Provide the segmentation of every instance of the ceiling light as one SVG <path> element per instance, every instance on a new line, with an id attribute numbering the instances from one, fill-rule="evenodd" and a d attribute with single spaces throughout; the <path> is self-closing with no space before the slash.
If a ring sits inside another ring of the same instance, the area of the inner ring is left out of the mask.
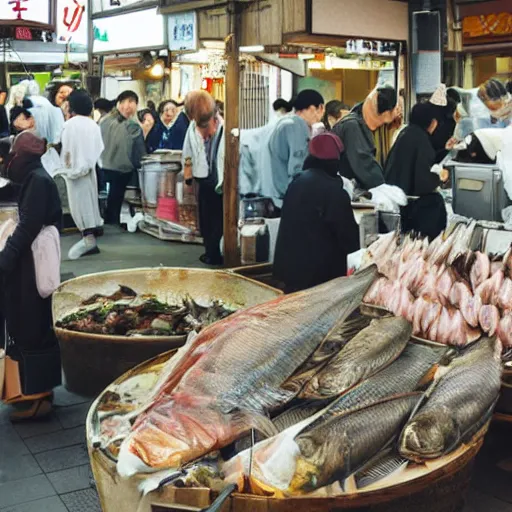
<path id="1" fill-rule="evenodd" d="M 149 72 L 152 78 L 161 78 L 164 76 L 165 68 L 162 62 L 161 61 L 157 61 L 151 68 Z"/>
<path id="2" fill-rule="evenodd" d="M 241 52 L 249 53 L 253 53 L 264 52 L 265 49 L 264 46 L 260 45 L 256 45 L 252 46 L 241 46 L 240 49 Z"/>

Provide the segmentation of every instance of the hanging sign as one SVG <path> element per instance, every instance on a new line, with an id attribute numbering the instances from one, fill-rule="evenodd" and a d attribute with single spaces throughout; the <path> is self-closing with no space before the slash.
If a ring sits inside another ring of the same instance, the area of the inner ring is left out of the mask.
<path id="1" fill-rule="evenodd" d="M 58 0 L 57 5 L 57 42 L 62 43 L 70 43 L 87 46 L 87 16 L 86 12 L 87 0 Z"/>
<path id="2" fill-rule="evenodd" d="M 133 8 L 144 7 L 148 5 L 155 5 L 158 3 L 156 1 L 148 0 L 92 0 L 92 13 L 95 14 L 103 12 L 126 8 L 133 7 Z"/>
<path id="3" fill-rule="evenodd" d="M 23 22 L 32 23 L 37 23 L 46 25 L 50 25 L 50 8 L 51 0 L 0 0 L 0 20 L 3 21 L 5 20 L 16 21 L 17 26 L 23 24 Z"/>
<path id="4" fill-rule="evenodd" d="M 169 49 L 174 52 L 181 51 L 197 51 L 198 47 L 197 39 L 197 16 L 195 12 L 186 12 L 178 14 L 170 15 L 168 18 L 168 33 Z"/>

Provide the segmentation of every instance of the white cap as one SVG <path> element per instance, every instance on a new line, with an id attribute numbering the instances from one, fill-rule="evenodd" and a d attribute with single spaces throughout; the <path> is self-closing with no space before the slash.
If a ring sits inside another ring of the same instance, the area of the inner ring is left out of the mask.
<path id="1" fill-rule="evenodd" d="M 429 102 L 437 106 L 441 106 L 442 107 L 447 106 L 448 102 L 447 103 L 446 85 L 444 84 L 440 84 L 429 100 Z"/>
<path id="2" fill-rule="evenodd" d="M 486 128 L 475 130 L 473 135 L 477 137 L 481 144 L 485 152 L 490 159 L 495 160 L 497 156 L 497 153 L 503 149 L 503 134 L 505 129 L 501 128 Z"/>

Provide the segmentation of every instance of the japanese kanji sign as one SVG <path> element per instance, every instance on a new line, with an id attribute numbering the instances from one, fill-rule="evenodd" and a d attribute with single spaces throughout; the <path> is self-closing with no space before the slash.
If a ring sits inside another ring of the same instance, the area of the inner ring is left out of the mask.
<path id="1" fill-rule="evenodd" d="M 50 22 L 50 0 L 0 0 L 0 20 L 14 20 L 20 23 L 27 22 L 34 22 L 48 25 Z"/>
<path id="2" fill-rule="evenodd" d="M 58 0 L 57 5 L 57 36 L 58 42 L 70 42 L 83 45 L 87 45 L 87 16 L 86 14 L 87 0 Z"/>

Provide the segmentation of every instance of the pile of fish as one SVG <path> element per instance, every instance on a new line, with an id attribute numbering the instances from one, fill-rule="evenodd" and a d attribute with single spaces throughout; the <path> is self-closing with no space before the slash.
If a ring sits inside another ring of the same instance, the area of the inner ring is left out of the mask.
<path id="1" fill-rule="evenodd" d="M 155 296 L 150 294 L 140 295 L 130 288 L 125 286 L 120 286 L 116 292 L 109 296 L 96 294 L 85 300 L 77 310 L 67 315 L 55 324 L 58 327 L 74 331 L 97 334 L 136 336 L 161 336 L 186 335 L 194 330 L 198 331 L 203 327 L 228 316 L 233 310 L 228 309 L 219 301 L 214 301 L 209 307 L 204 307 L 198 304 L 189 296 L 185 296 L 179 304 L 168 304 L 158 300 Z"/>
<path id="2" fill-rule="evenodd" d="M 365 303 L 383 307 L 397 316 L 403 316 L 413 324 L 413 333 L 428 340 L 456 346 L 463 346 L 480 338 L 483 333 L 489 336 L 497 335 L 505 348 L 512 347 L 512 248 L 504 255 L 490 257 L 485 253 L 470 250 L 476 223 L 458 224 L 451 233 L 444 233 L 430 243 L 427 239 L 416 239 L 408 234 L 401 244 L 397 233 L 389 233 L 370 246 L 368 253 L 368 262 L 377 264 L 382 277 L 377 280 L 364 298 Z"/>
<path id="3" fill-rule="evenodd" d="M 340 278 L 320 286 L 243 310 L 194 334 L 162 370 L 157 384 L 145 403 L 122 412 L 112 409 L 101 412 L 95 445 L 116 460 L 119 474 L 126 477 L 139 473 L 151 473 L 142 483 L 146 493 L 169 482 L 218 488 L 234 482 L 241 491 L 283 496 L 314 492 L 353 476 L 358 487 L 363 487 L 410 463 L 437 457 L 455 449 L 485 423 L 500 389 L 501 363 L 501 343 L 485 337 L 455 357 L 456 351 L 442 346 L 431 346 L 410 341 L 412 326 L 405 318 L 388 316 L 370 317 L 362 314 L 361 301 L 379 273 L 373 264 L 349 278 Z"/>

